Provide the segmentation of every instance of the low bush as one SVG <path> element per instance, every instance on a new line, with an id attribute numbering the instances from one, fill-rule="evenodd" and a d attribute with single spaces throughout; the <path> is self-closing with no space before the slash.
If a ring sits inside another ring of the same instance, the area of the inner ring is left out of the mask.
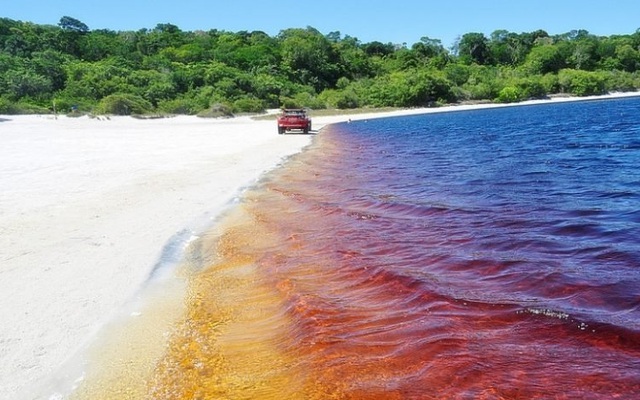
<path id="1" fill-rule="evenodd" d="M 201 112 L 196 116 L 204 118 L 230 118 L 234 117 L 232 110 L 232 108 L 224 104 L 218 103 L 213 105 L 210 109 Z"/>
<path id="2" fill-rule="evenodd" d="M 523 100 L 523 94 L 521 90 L 514 86 L 506 86 L 500 91 L 496 100 L 497 102 L 504 103 L 510 103 L 517 102 Z"/>
<path id="3" fill-rule="evenodd" d="M 140 114 L 144 114 L 150 112 L 153 108 L 151 104 L 140 96 L 129 94 L 112 94 L 102 99 L 96 107 L 94 112 L 97 114 L 125 115 Z"/>
<path id="4" fill-rule="evenodd" d="M 563 92 L 578 96 L 600 95 L 606 92 L 605 79 L 601 73 L 597 72 L 586 71 L 570 69 L 563 69 L 558 74 L 558 79 L 560 87 Z"/>
<path id="5" fill-rule="evenodd" d="M 160 101 L 158 105 L 158 110 L 165 113 L 170 114 L 191 115 L 195 115 L 202 111 L 202 107 L 200 105 L 196 100 L 188 98 L 178 98 L 176 99 Z"/>
<path id="6" fill-rule="evenodd" d="M 7 99 L 0 97 L 0 114 L 4 114 L 8 115 L 13 114 L 18 114 L 17 109 L 13 103 Z"/>
<path id="7" fill-rule="evenodd" d="M 31 114 L 50 114 L 52 111 L 44 107 L 38 105 L 25 102 L 14 102 L 8 99 L 0 97 L 0 114 L 10 115 Z"/>
<path id="8" fill-rule="evenodd" d="M 245 97 L 237 100 L 233 102 L 233 111 L 239 113 L 259 113 L 264 112 L 265 109 L 263 101 L 254 97 Z"/>

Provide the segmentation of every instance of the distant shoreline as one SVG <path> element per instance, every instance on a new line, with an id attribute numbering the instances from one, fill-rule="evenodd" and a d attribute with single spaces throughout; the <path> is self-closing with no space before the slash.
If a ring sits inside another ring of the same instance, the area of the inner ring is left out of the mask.
<path id="1" fill-rule="evenodd" d="M 585 96 L 576 96 L 561 94 L 554 94 L 542 99 L 535 99 L 509 103 L 497 103 L 486 101 L 456 103 L 435 107 L 400 108 L 392 111 L 386 111 L 359 109 L 357 113 L 349 109 L 336 110 L 332 115 L 322 115 L 313 117 L 314 126 L 319 130 L 325 125 L 338 122 L 377 118 L 381 118 L 406 115 L 429 114 L 433 113 L 509 107 L 570 102 L 590 101 L 636 97 L 640 97 L 640 91 L 630 91 L 628 92 L 613 92 L 601 95 Z M 191 118 L 203 121 L 230 121 L 234 120 L 259 118 L 263 115 L 244 116 L 228 118 L 205 118 L 183 115 L 172 115 L 164 117 L 143 117 L 139 118 L 127 116 L 112 116 L 108 118 L 130 118 L 134 120 L 171 120 L 175 118 Z M 67 118 L 71 120 L 78 118 L 83 119 L 87 118 L 102 120 L 104 116 L 93 116 L 69 117 L 63 114 L 0 114 L 0 122 L 6 122 L 15 119 L 34 117 L 41 118 Z M 277 113 L 277 110 L 271 110 L 270 114 Z"/>
<path id="2" fill-rule="evenodd" d="M 604 100 L 609 99 L 617 99 L 633 97 L 640 97 L 640 91 L 634 92 L 613 92 L 608 94 L 582 97 L 573 96 L 555 95 L 545 99 L 526 100 L 526 101 L 510 103 L 489 103 L 465 104 L 451 104 L 440 107 L 431 107 L 404 109 L 392 111 L 365 113 L 357 113 L 349 114 L 347 109 L 343 114 L 334 116 L 320 117 L 314 118 L 314 122 L 327 123 L 344 122 L 345 118 L 353 120 L 358 120 L 399 116 L 405 116 L 449 112 L 473 110 L 512 107 L 572 102 Z"/>

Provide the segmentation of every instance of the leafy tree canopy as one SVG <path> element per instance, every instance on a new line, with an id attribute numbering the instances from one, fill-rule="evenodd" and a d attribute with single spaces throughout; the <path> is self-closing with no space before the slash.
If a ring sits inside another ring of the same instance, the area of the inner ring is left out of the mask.
<path id="1" fill-rule="evenodd" d="M 60 20 L 59 25 L 62 29 L 66 31 L 70 31 L 82 33 L 87 33 L 89 30 L 88 26 L 82 22 L 74 18 L 67 16 L 63 16 Z"/>
<path id="2" fill-rule="evenodd" d="M 83 111 L 123 113 L 159 112 L 195 114 L 222 107 L 231 112 L 255 112 L 265 108 L 292 106 L 319 108 L 332 107 L 420 107 L 472 100 L 510 102 L 562 93 L 586 95 L 615 90 L 637 90 L 640 86 L 640 30 L 630 34 L 599 37 L 582 29 L 551 36 L 544 30 L 516 33 L 498 28 L 488 36 L 479 32 L 463 33 L 451 51 L 444 48 L 440 40 L 425 35 L 412 45 L 378 42 L 363 43 L 357 38 L 336 31 L 323 34 L 313 27 L 285 29 L 274 37 L 260 31 L 233 32 L 218 30 L 187 32 L 170 23 L 159 23 L 154 28 L 135 31 L 90 30 L 86 24 L 72 17 L 63 16 L 57 26 L 36 24 L 0 18 L 0 104 L 5 112 L 25 112 L 33 110 L 78 108 Z"/>

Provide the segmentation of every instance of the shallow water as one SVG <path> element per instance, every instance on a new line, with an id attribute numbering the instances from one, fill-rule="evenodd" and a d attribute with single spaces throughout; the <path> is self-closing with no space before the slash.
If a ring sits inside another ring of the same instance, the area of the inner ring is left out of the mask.
<path id="1" fill-rule="evenodd" d="M 225 221 L 223 233 L 212 233 L 199 244 L 208 261 L 191 281 L 187 318 L 178 327 L 149 385 L 149 398 L 302 398 L 309 399 L 508 398 L 634 398 L 640 391 L 640 99 L 624 99 L 470 111 L 365 121 L 335 125 L 321 132 L 312 147 L 266 178 Z"/>

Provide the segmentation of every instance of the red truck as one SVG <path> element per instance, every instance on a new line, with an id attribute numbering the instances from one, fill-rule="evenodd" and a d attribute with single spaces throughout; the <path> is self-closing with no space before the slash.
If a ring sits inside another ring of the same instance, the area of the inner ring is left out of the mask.
<path id="1" fill-rule="evenodd" d="M 279 134 L 283 134 L 288 131 L 295 130 L 301 130 L 307 135 L 311 129 L 312 122 L 304 109 L 284 109 L 277 119 L 278 131 Z"/>

